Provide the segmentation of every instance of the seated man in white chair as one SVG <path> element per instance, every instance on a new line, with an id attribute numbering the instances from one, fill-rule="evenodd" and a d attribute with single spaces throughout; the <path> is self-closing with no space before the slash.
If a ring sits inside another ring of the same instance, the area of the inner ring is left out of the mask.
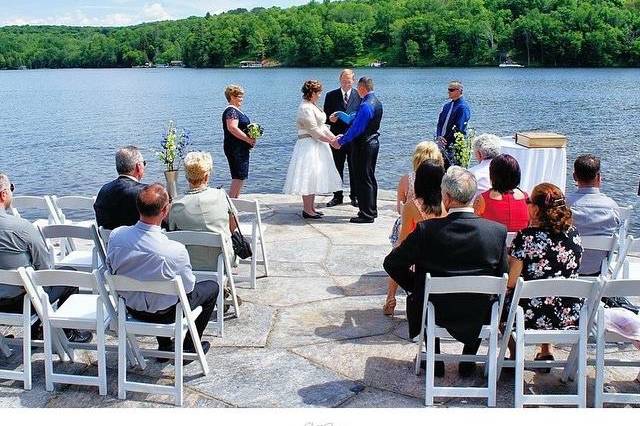
<path id="1" fill-rule="evenodd" d="M 0 173 L 0 269 L 7 270 L 30 266 L 37 270 L 52 268 L 52 260 L 45 242 L 39 232 L 28 220 L 10 215 L 6 212 L 11 206 L 14 188 L 7 175 Z M 13 313 L 22 313 L 25 289 L 19 287 L 0 284 L 0 312 Z M 49 297 L 51 303 L 58 302 L 59 306 L 79 289 L 73 287 L 59 286 L 43 288 Z M 73 342 L 84 343 L 91 341 L 92 333 L 88 331 L 71 330 L 65 330 L 68 339 Z M 42 340 L 42 330 L 39 320 L 32 328 L 32 338 L 36 340 Z"/>
<path id="2" fill-rule="evenodd" d="M 170 209 L 169 196 L 163 185 L 156 183 L 139 190 L 136 202 L 141 219 L 134 225 L 116 228 L 110 235 L 107 253 L 107 265 L 112 274 L 125 276 L 141 281 L 168 280 L 180 276 L 192 310 L 202 305 L 202 311 L 195 323 L 200 339 L 212 315 L 220 286 L 215 281 L 209 280 L 196 283 L 196 279 L 193 273 L 188 253 L 184 245 L 168 239 L 160 228 Z M 120 294 L 125 300 L 128 312 L 135 318 L 145 322 L 170 323 L 175 322 L 175 308 L 178 301 L 178 297 L 140 292 L 124 292 Z M 159 351 L 173 351 L 174 344 L 169 337 L 157 337 Z M 188 333 L 184 346 L 185 352 L 195 352 L 192 336 Z M 210 342 L 201 342 L 205 354 L 210 347 Z M 167 362 L 165 358 L 159 358 L 159 362 Z"/>

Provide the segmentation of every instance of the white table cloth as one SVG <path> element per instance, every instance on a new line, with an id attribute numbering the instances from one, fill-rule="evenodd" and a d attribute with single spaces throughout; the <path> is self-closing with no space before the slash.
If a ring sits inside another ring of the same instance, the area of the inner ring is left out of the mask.
<path id="1" fill-rule="evenodd" d="M 553 183 L 566 193 L 566 175 L 567 167 L 566 148 L 527 148 L 520 145 L 516 144 L 512 137 L 502 137 L 502 153 L 511 155 L 518 161 L 521 171 L 521 181 L 520 188 L 530 194 L 532 189 L 538 184 L 544 182 Z"/>

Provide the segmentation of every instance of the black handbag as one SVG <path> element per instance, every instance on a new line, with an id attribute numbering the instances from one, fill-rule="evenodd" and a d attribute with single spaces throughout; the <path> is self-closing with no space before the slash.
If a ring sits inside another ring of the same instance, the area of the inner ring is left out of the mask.
<path id="1" fill-rule="evenodd" d="M 232 244 L 235 255 L 242 259 L 246 259 L 252 256 L 251 244 L 243 235 L 238 225 L 236 230 L 231 235 Z M 238 224 L 237 219 L 235 224 Z"/>
<path id="2" fill-rule="evenodd" d="M 227 199 L 229 207 L 229 212 L 235 222 L 236 226 L 235 230 L 231 236 L 232 245 L 235 255 L 242 259 L 246 259 L 252 256 L 252 251 L 250 242 L 244 237 L 240 229 L 239 222 L 235 214 L 235 210 L 229 197 L 225 192 Z"/>

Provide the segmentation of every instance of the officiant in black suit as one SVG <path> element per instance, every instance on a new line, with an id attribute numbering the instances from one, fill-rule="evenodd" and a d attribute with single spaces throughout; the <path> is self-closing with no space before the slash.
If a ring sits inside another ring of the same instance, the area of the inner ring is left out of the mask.
<path id="1" fill-rule="evenodd" d="M 355 113 L 360 105 L 361 99 L 358 93 L 353 87 L 355 79 L 355 75 L 353 71 L 349 69 L 344 69 L 340 74 L 340 88 L 331 91 L 326 94 L 324 105 L 324 111 L 327 116 L 327 124 L 329 124 L 331 132 L 335 135 L 345 134 L 349 126 L 332 114 L 338 111 L 342 111 L 348 114 Z M 349 173 L 351 205 L 358 207 L 355 186 L 355 180 L 353 171 L 351 150 L 349 145 L 342 149 L 331 148 L 336 168 L 341 178 L 344 182 L 344 169 L 345 159 L 348 164 Z M 333 198 L 327 203 L 327 207 L 332 207 L 343 203 L 343 190 L 335 192 Z"/>

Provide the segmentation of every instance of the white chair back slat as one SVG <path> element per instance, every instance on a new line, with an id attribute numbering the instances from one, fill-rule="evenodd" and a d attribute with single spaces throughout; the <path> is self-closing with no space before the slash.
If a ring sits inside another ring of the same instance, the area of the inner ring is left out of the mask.
<path id="1" fill-rule="evenodd" d="M 606 281 L 603 289 L 601 293 L 601 297 L 640 297 L 640 280 L 636 279 L 621 279 L 619 280 L 614 280 Z"/>
<path id="2" fill-rule="evenodd" d="M 88 226 L 70 225 L 52 224 L 54 225 L 48 225 L 41 227 L 41 231 L 44 238 L 46 239 L 69 238 L 93 241 L 93 236 Z"/>
<path id="3" fill-rule="evenodd" d="M 61 223 L 66 223 L 66 216 L 65 211 L 83 211 L 93 213 L 94 212 L 93 205 L 95 203 L 96 197 L 78 196 L 63 196 L 59 197 L 55 195 L 51 195 L 51 202 L 56 211 Z"/>
<path id="4" fill-rule="evenodd" d="M 561 297 L 588 298 L 593 297 L 594 283 L 593 281 L 574 279 L 553 278 L 555 279 L 548 279 L 524 281 L 518 294 L 520 299 L 525 298 L 530 299 L 530 298 L 554 296 Z"/>
<path id="5" fill-rule="evenodd" d="M 181 277 L 177 276 L 171 280 L 159 281 L 141 281 L 121 275 L 113 275 L 105 270 L 104 275 L 108 284 L 115 292 L 144 292 L 165 295 L 179 296 L 178 288 L 183 288 Z"/>
<path id="6" fill-rule="evenodd" d="M 618 232 L 621 240 L 626 239 L 631 216 L 634 206 L 630 205 L 625 207 L 618 207 L 618 211 L 621 223 L 620 224 Z"/>
<path id="7" fill-rule="evenodd" d="M 32 196 L 25 195 L 21 196 L 13 196 L 10 211 L 13 216 L 20 217 L 26 210 L 39 210 L 47 213 L 47 220 L 49 224 L 61 223 L 59 218 L 49 196 Z"/>
<path id="8" fill-rule="evenodd" d="M 0 270 L 0 284 L 14 286 L 23 287 L 23 282 L 18 271 L 19 270 Z"/>
<path id="9" fill-rule="evenodd" d="M 617 234 L 612 236 L 581 236 L 582 244 L 583 249 L 588 250 L 593 250 L 606 251 L 610 253 L 617 247 L 618 243 L 618 238 Z"/>
<path id="10" fill-rule="evenodd" d="M 244 199 L 230 198 L 234 206 L 239 213 L 249 213 L 258 214 L 260 210 L 259 203 L 257 200 L 248 200 Z"/>
<path id="11" fill-rule="evenodd" d="M 40 270 L 36 271 L 32 269 L 28 268 L 27 271 L 32 280 L 33 284 L 36 288 L 52 286 L 68 286 L 88 290 L 97 290 L 97 276 L 95 272 L 88 272 L 68 270 Z"/>
<path id="12" fill-rule="evenodd" d="M 517 233 L 515 232 L 509 232 L 507 233 L 506 242 L 506 246 L 508 249 L 511 245 Z"/>
<path id="13" fill-rule="evenodd" d="M 220 234 L 212 232 L 194 231 L 172 231 L 167 233 L 166 232 L 167 237 L 172 240 L 180 243 L 186 246 L 201 246 L 205 247 L 218 248 L 222 249 L 224 244 L 222 236 Z"/>
<path id="14" fill-rule="evenodd" d="M 482 276 L 446 277 L 432 277 L 428 273 L 425 288 L 425 294 L 471 293 L 490 294 L 498 295 L 503 294 L 506 290 L 506 277 Z"/>
<path id="15" fill-rule="evenodd" d="M 112 230 L 105 229 L 102 225 L 98 229 L 98 231 L 99 235 L 103 242 L 106 248 L 108 245 L 108 243 L 110 235 L 112 231 Z"/>

